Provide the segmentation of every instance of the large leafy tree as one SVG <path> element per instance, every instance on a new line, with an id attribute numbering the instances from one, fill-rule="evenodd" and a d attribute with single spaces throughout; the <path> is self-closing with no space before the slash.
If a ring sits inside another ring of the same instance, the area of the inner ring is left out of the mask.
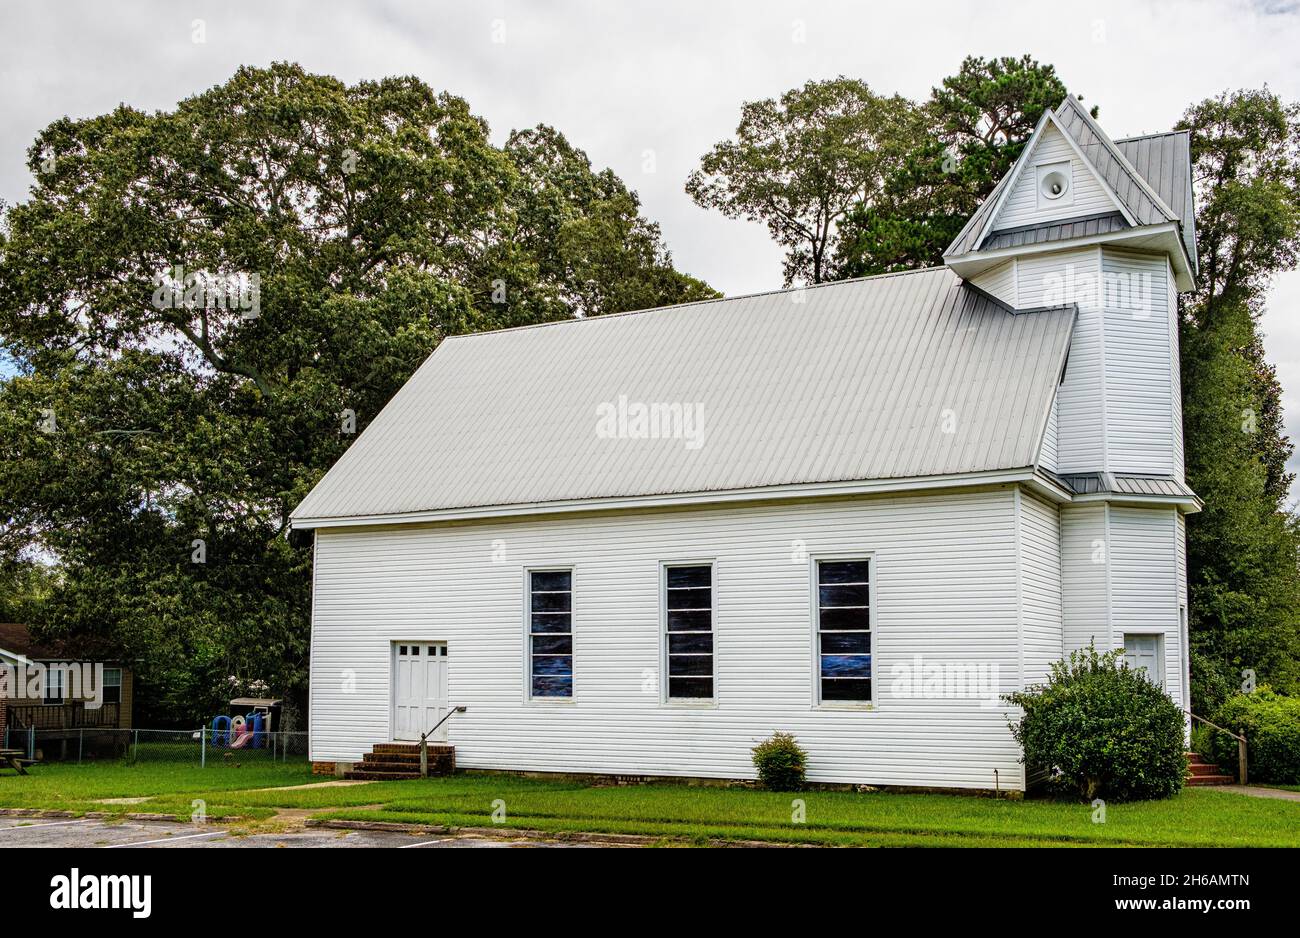
<path id="1" fill-rule="evenodd" d="M 834 265 L 836 279 L 942 264 L 942 252 L 1018 158 L 1043 113 L 1063 100 L 1068 91 L 1052 65 L 1041 64 L 1027 56 L 992 58 L 966 57 L 957 74 L 944 79 L 921 108 L 929 131 L 885 179 L 879 192 L 855 202 L 843 220 Z"/>
<path id="2" fill-rule="evenodd" d="M 798 280 L 817 284 L 828 278 L 837 243 L 839 222 L 855 202 L 875 200 L 885 183 L 920 142 L 925 126 L 913 104 L 900 96 L 879 96 L 862 81 L 842 77 L 826 81 L 811 81 L 779 98 L 744 103 L 735 138 L 717 143 L 687 180 L 686 190 L 699 205 L 720 210 L 729 217 L 745 218 L 766 224 L 774 240 L 785 249 L 784 278 L 787 285 Z"/>
<path id="3" fill-rule="evenodd" d="M 1273 275 L 1294 268 L 1300 243 L 1300 109 L 1266 89 L 1229 92 L 1190 107 L 1179 126 L 1192 132 L 1201 274 L 1196 292 L 1183 304 L 1182 362 L 1188 481 L 1206 502 L 1204 511 L 1189 519 L 1188 539 L 1194 704 L 1204 713 L 1241 682 L 1244 669 L 1286 691 L 1300 692 L 1300 575 L 1297 570 L 1300 531 L 1284 504 L 1292 478 L 1285 467 L 1293 446 L 1283 433 L 1281 393 L 1273 368 L 1265 360 L 1258 323 Z"/>
<path id="4" fill-rule="evenodd" d="M 199 717 L 222 701 L 225 678 L 260 679 L 292 697 L 305 687 L 311 548 L 288 535 L 287 514 L 444 336 L 469 330 L 604 313 L 716 295 L 707 286 L 674 270 L 656 227 L 640 216 L 636 198 L 611 172 L 595 173 L 584 155 L 548 127 L 515 135 L 500 149 L 465 102 L 406 77 L 347 85 L 289 64 L 241 69 L 226 83 L 153 115 L 124 106 L 97 118 L 56 120 L 28 151 L 35 184 L 28 200 L 6 211 L 0 235 L 0 341 L 21 372 L 0 386 L 0 560 L 54 561 L 58 570 L 33 616 L 46 637 L 68 637 L 78 650 L 137 658 L 144 721 Z"/>

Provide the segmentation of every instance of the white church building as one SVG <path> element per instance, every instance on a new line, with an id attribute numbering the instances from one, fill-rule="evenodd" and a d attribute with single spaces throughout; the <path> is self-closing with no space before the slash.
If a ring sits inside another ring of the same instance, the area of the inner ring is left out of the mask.
<path id="1" fill-rule="evenodd" d="M 1186 709 L 1188 705 L 1185 516 L 1201 505 L 1184 481 L 1176 294 L 1192 289 L 1196 268 L 1189 142 L 1186 132 L 1112 141 L 1072 97 L 1044 116 L 1018 162 L 960 233 L 937 268 L 742 297 L 446 338 L 293 513 L 294 527 L 315 531 L 310 704 L 310 759 L 355 764 L 377 744 L 416 740 L 434 725 L 462 768 L 653 777 L 754 778 L 750 748 L 776 730 L 792 732 L 807 751 L 810 782 L 973 789 L 1024 789 L 1027 779 L 1000 695 L 1045 680 L 1050 663 L 1079 647 L 1121 648 Z"/>

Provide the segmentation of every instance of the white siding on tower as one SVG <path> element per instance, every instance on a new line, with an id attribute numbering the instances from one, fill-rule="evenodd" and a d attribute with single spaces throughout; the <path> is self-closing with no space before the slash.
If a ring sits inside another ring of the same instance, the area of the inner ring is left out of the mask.
<path id="1" fill-rule="evenodd" d="M 1178 512 L 1168 508 L 1142 508 L 1114 505 L 1109 508 L 1111 622 L 1114 647 L 1123 647 L 1124 633 L 1159 632 L 1163 638 L 1165 688 L 1176 701 L 1183 700 L 1183 654 L 1179 608 L 1183 601 L 1180 585 L 1178 542 Z"/>
<path id="2" fill-rule="evenodd" d="M 1185 479 L 1184 435 L 1181 396 L 1180 343 L 1178 301 L 1172 266 L 1166 258 L 1165 269 L 1166 302 L 1169 324 L 1169 333 L 1171 386 L 1170 390 L 1173 436 L 1173 458 L 1174 477 L 1181 481 Z"/>
<path id="3" fill-rule="evenodd" d="M 1110 196 L 1097 176 L 1077 155 L 1067 139 L 1052 123 L 1045 126 L 1036 146 L 1028 156 L 1030 161 L 1023 168 L 993 224 L 993 231 L 1117 211 L 1120 207 Z M 1070 161 L 1072 172 L 1073 201 L 1066 204 L 1054 203 L 1040 209 L 1036 165 Z"/>
<path id="4" fill-rule="evenodd" d="M 1007 304 L 1013 307 L 1017 307 L 1016 284 L 1016 260 L 1012 259 L 979 274 L 972 278 L 974 285 Z"/>
<path id="5" fill-rule="evenodd" d="M 1107 505 L 1099 503 L 1066 505 L 1060 508 L 1062 577 L 1063 585 L 1063 628 L 1064 652 L 1085 648 L 1093 641 L 1100 652 L 1109 650 L 1110 644 L 1108 601 L 1108 552 L 1106 521 Z"/>
<path id="6" fill-rule="evenodd" d="M 1180 605 L 1180 626 L 1181 660 L 1180 673 L 1184 682 L 1184 689 L 1182 703 L 1185 710 L 1191 709 L 1190 687 L 1190 649 L 1188 631 L 1188 594 L 1186 551 L 1186 520 L 1182 514 L 1178 512 L 1175 516 L 1175 540 L 1174 545 L 1176 561 L 1177 589 L 1178 601 Z"/>
<path id="7" fill-rule="evenodd" d="M 809 753 L 809 778 L 816 781 L 982 788 L 1020 788 L 1024 777 L 1003 707 L 968 699 L 910 699 L 895 693 L 896 668 L 913 668 L 917 654 L 927 663 L 998 666 L 1000 692 L 1018 683 L 1016 513 L 1013 489 L 900 497 L 562 516 L 540 519 L 318 531 L 312 653 L 311 759 L 351 762 L 390 734 L 389 650 L 392 639 L 448 642 L 450 704 L 469 707 L 449 723 L 458 764 L 470 768 L 753 778 L 749 748 L 776 729 L 792 731 Z M 811 557 L 864 554 L 873 556 L 875 710 L 814 707 Z M 655 682 L 660 664 L 659 563 L 686 559 L 715 561 L 715 707 L 661 703 Z M 576 696 L 571 703 L 525 703 L 523 664 L 523 570 L 540 564 L 573 567 Z M 1026 579 L 1035 631 L 1052 617 L 1051 579 L 1044 573 Z M 1045 566 L 1051 538 L 1033 507 L 1024 542 Z"/>
<path id="8" fill-rule="evenodd" d="M 1096 247 L 1021 257 L 1017 263 L 1017 293 L 1022 309 L 1071 302 L 1079 305 L 1064 380 L 1057 389 L 1058 427 L 1057 457 L 1060 472 L 1089 472 L 1102 470 L 1105 451 L 1104 442 L 1106 430 L 1102 379 L 1103 375 L 1102 318 L 1099 302 L 1100 252 Z"/>
<path id="9" fill-rule="evenodd" d="M 1039 455 L 1038 465 L 1052 472 L 1057 472 L 1059 461 L 1059 398 L 1054 398 L 1048 419 Z"/>
<path id="10" fill-rule="evenodd" d="M 1168 260 L 1163 256 L 1121 252 L 1108 248 L 1102 250 L 1105 317 L 1103 332 L 1106 393 L 1107 469 L 1112 472 L 1169 476 L 1173 474 L 1175 452 L 1173 399 L 1178 389 L 1171 357 L 1176 339 L 1170 335 L 1172 321 L 1169 308 Z"/>
<path id="11" fill-rule="evenodd" d="M 1046 682 L 1050 664 L 1062 657 L 1063 639 L 1061 550 L 1058 508 L 1030 495 L 1022 494 L 1020 498 L 1020 530 L 1022 619 L 1024 686 Z"/>

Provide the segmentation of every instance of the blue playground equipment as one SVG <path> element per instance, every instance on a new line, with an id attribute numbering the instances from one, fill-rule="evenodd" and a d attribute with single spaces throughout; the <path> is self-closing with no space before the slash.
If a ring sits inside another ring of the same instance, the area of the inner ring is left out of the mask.
<path id="1" fill-rule="evenodd" d="M 223 715 L 217 715 L 212 719 L 210 741 L 212 746 L 235 749 L 248 748 L 265 748 L 267 744 L 267 721 L 263 713 L 251 712 L 246 715 L 230 717 Z"/>

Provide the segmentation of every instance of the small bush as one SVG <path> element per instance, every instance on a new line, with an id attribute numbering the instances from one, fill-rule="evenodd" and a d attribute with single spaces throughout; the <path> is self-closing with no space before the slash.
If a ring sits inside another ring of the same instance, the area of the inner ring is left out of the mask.
<path id="1" fill-rule="evenodd" d="M 1248 780 L 1278 784 L 1300 784 L 1300 698 L 1288 697 L 1275 692 L 1266 686 L 1262 686 L 1252 693 L 1232 695 L 1214 714 L 1212 721 L 1231 731 L 1244 734 L 1247 742 Z M 1214 761 L 1229 774 L 1235 774 L 1238 761 L 1236 740 L 1216 730 L 1211 738 Z"/>
<path id="2" fill-rule="evenodd" d="M 791 734 L 778 731 L 752 749 L 752 760 L 757 770 L 760 784 L 763 788 L 773 791 L 798 791 L 804 787 L 807 755 Z"/>
<path id="3" fill-rule="evenodd" d="M 1024 716 L 1010 728 L 1023 749 L 1025 765 L 1055 769 L 1052 784 L 1084 799 L 1102 798 L 1119 801 L 1169 797 L 1181 789 L 1186 771 L 1184 751 L 1184 717 L 1181 709 L 1140 671 L 1124 667 L 1122 649 L 1099 655 L 1094 647 L 1071 653 L 1068 660 L 1053 663 L 1048 684 L 1005 696 L 1007 701 L 1024 709 Z"/>

